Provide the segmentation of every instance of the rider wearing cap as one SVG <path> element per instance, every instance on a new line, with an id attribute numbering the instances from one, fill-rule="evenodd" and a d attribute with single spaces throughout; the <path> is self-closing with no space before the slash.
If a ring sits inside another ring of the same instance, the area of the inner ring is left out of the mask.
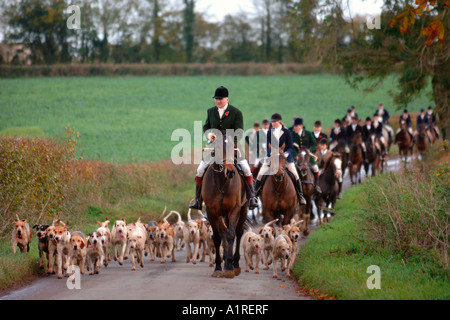
<path id="1" fill-rule="evenodd" d="M 299 151 L 303 149 L 309 149 L 311 154 L 310 161 L 310 165 L 312 169 L 315 179 L 315 188 L 318 193 L 322 193 L 319 184 L 319 169 L 316 162 L 314 154 L 315 154 L 317 147 L 317 141 L 311 132 L 304 129 L 303 126 L 303 118 L 297 118 L 294 122 L 294 127 L 291 131 L 293 142 L 294 150 L 292 154 L 295 160 Z"/>
<path id="2" fill-rule="evenodd" d="M 238 130 L 239 129 L 243 130 L 243 119 L 242 112 L 237 108 L 229 104 L 229 93 L 227 88 L 222 86 L 216 89 L 214 97 L 216 105 L 213 107 L 207 110 L 207 118 L 203 127 L 203 131 L 209 141 L 214 141 L 215 137 L 214 133 L 210 132 L 210 129 L 216 129 L 222 132 L 228 129 Z M 202 210 L 201 188 L 203 176 L 210 163 L 202 160 L 198 168 L 195 180 L 196 184 L 196 193 L 195 202 L 189 207 L 192 209 Z M 250 191 L 249 208 L 252 209 L 257 207 L 257 199 L 254 197 L 253 180 L 252 174 L 247 160 L 245 158 L 237 162 L 241 167 L 246 178 L 246 182 Z"/>
<path id="3" fill-rule="evenodd" d="M 271 118 L 271 124 L 267 136 L 267 158 L 270 158 L 273 146 L 277 142 L 279 149 L 284 143 L 285 147 L 283 151 L 286 158 L 285 165 L 286 169 L 296 178 L 294 184 L 297 194 L 299 205 L 305 205 L 306 201 L 303 195 L 301 183 L 295 165 L 295 161 L 292 155 L 294 149 L 292 137 L 291 133 L 285 126 L 282 121 L 282 116 L 278 113 L 274 113 Z M 262 178 L 266 175 L 270 168 L 269 161 L 266 160 L 259 172 L 256 182 L 255 188 L 258 196 L 262 190 L 263 183 L 261 182 Z M 272 141 L 272 136 L 276 141 Z"/>

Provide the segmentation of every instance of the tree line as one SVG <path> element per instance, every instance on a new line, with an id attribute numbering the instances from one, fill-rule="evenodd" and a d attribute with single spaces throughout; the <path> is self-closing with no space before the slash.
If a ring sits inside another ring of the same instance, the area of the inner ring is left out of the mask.
<path id="1" fill-rule="evenodd" d="M 296 43 L 296 28 L 290 28 L 295 24 L 293 12 L 294 7 L 292 0 L 254 0 L 255 13 L 240 12 L 226 17 L 220 22 L 210 22 L 204 14 L 196 9 L 196 0 L 102 0 L 96 1 L 80 0 L 75 2 L 68 0 L 0 0 L 4 41 L 10 43 L 26 43 L 32 50 L 32 64 L 47 64 L 72 62 L 129 63 L 178 63 L 205 62 L 228 63 L 251 62 L 300 62 L 309 60 L 303 49 Z M 70 15 L 65 11 L 72 3 L 80 7 L 80 30 L 72 30 L 67 27 L 67 20 Z"/>
<path id="2" fill-rule="evenodd" d="M 77 0 L 75 4 L 68 0 L 0 0 L 0 24 L 5 42 L 25 44 L 30 49 L 32 64 L 77 63 L 221 63 L 262 62 L 274 63 L 313 62 L 340 70 L 350 85 L 357 87 L 361 85 L 370 90 L 394 72 L 396 76 L 397 86 L 391 90 L 395 103 L 401 108 L 408 105 L 416 95 L 426 91 L 433 97 L 444 127 L 450 132 L 450 113 L 448 105 L 450 94 L 450 13 L 450 0 L 416 0 L 414 4 L 407 0 L 384 0 L 381 12 L 377 16 L 379 27 L 370 29 L 365 17 L 357 16 L 345 17 L 347 0 L 254 0 L 255 13 L 241 12 L 227 15 L 221 22 L 210 22 L 204 13 L 198 11 L 195 0 Z M 65 12 L 70 3 L 80 7 L 81 28 L 76 31 L 66 27 L 69 14 Z"/>

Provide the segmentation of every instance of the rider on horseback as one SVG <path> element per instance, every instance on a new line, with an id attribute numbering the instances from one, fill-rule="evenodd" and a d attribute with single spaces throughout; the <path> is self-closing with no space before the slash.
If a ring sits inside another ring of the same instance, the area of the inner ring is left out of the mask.
<path id="1" fill-rule="evenodd" d="M 439 139 L 440 135 L 439 129 L 437 125 L 437 120 L 436 116 L 433 112 L 433 110 L 431 106 L 429 106 L 427 112 L 428 124 L 429 130 L 434 129 L 436 136 L 437 139 Z"/>
<path id="2" fill-rule="evenodd" d="M 401 126 L 402 122 L 405 123 L 406 127 L 406 130 L 410 136 L 414 144 L 413 132 L 412 129 L 411 117 L 407 109 L 404 109 L 404 111 L 402 115 L 400 116 L 399 121 L 399 128 L 396 133 L 395 140 L 396 141 L 397 141 L 397 137 L 401 130 Z"/>
<path id="3" fill-rule="evenodd" d="M 297 118 L 294 122 L 294 126 L 291 132 L 293 141 L 294 149 L 292 154 L 295 160 L 299 151 L 306 148 L 310 150 L 311 154 L 315 154 L 317 147 L 317 141 L 314 137 L 312 133 L 308 131 L 303 129 L 303 118 Z M 313 172 L 315 179 L 315 186 L 316 192 L 321 193 L 321 190 L 319 184 L 319 169 L 316 162 L 315 157 L 311 156 L 310 159 L 310 166 Z"/>
<path id="4" fill-rule="evenodd" d="M 390 116 L 388 110 L 387 111 L 384 107 L 384 104 L 380 102 L 379 105 L 378 109 L 375 111 L 374 116 L 377 115 L 378 115 L 380 122 L 381 122 L 388 133 L 389 144 L 390 143 L 393 141 L 393 136 L 394 136 L 392 127 L 390 126 L 389 121 Z"/>
<path id="5" fill-rule="evenodd" d="M 300 205 L 306 205 L 306 201 L 303 195 L 301 183 L 294 163 L 295 161 L 292 155 L 293 149 L 293 144 L 292 137 L 289 130 L 286 128 L 282 122 L 282 116 L 278 113 L 274 113 L 271 118 L 272 123 L 269 129 L 267 136 L 267 156 L 269 159 L 271 155 L 272 139 L 272 134 L 278 141 L 278 146 L 285 145 L 284 154 L 286 157 L 286 161 L 285 165 L 288 170 L 295 178 L 294 184 L 297 194 L 298 200 Z M 269 161 L 265 161 L 258 175 L 255 188 L 258 196 L 260 195 L 264 183 L 260 181 L 266 174 L 269 170 Z"/>
<path id="6" fill-rule="evenodd" d="M 211 132 L 206 132 L 211 129 L 216 129 L 222 132 L 223 131 L 228 129 L 243 130 L 243 118 L 242 113 L 240 110 L 229 104 L 228 89 L 222 86 L 216 89 L 214 97 L 216 106 L 207 110 L 207 118 L 204 126 L 203 127 L 203 132 L 207 134 L 207 138 L 210 142 L 215 140 L 215 135 Z M 197 170 L 197 174 L 195 179 L 196 183 L 196 191 L 195 202 L 189 207 L 192 209 L 202 210 L 201 188 L 203 176 L 210 163 L 202 160 Z M 238 163 L 241 167 L 245 176 L 249 191 L 249 208 L 252 209 L 258 206 L 256 198 L 252 196 L 254 195 L 253 183 L 253 179 L 249 165 L 245 158 Z"/>

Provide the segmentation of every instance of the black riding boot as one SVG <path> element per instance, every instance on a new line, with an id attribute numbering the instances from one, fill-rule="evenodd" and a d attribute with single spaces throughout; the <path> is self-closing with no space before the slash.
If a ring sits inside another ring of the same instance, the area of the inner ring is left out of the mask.
<path id="1" fill-rule="evenodd" d="M 295 185 L 297 193 L 297 194 L 299 205 L 306 205 L 306 201 L 303 195 L 301 183 L 300 179 L 296 181 Z"/>
<path id="2" fill-rule="evenodd" d="M 193 204 L 188 207 L 192 209 L 202 210 L 202 199 L 200 189 L 201 189 L 201 185 L 196 185 L 196 193 L 195 200 Z"/>
<path id="3" fill-rule="evenodd" d="M 262 189 L 261 186 L 261 181 L 257 180 L 256 181 L 254 189 L 254 192 L 255 190 L 254 195 L 255 197 L 259 197 L 261 194 Z"/>
<path id="4" fill-rule="evenodd" d="M 250 184 L 247 184 L 250 191 L 249 198 L 249 209 L 253 209 L 258 208 L 258 202 L 257 197 L 256 197 L 254 188 L 252 183 L 248 183 Z"/>
<path id="5" fill-rule="evenodd" d="M 322 192 L 322 191 L 319 185 L 319 177 L 318 173 L 316 176 L 316 173 L 314 173 L 315 177 L 314 181 L 315 180 L 314 184 L 315 182 L 315 189 L 317 193 L 321 194 Z"/>

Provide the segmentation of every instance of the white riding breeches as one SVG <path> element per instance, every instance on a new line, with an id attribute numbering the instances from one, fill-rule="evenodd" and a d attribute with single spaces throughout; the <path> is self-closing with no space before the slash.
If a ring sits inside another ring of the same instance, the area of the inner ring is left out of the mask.
<path id="1" fill-rule="evenodd" d="M 199 177 L 203 177 L 203 175 L 208 167 L 213 161 L 214 160 L 207 162 L 203 160 L 202 160 L 200 164 L 197 169 L 197 173 L 196 176 Z M 241 167 L 245 176 L 251 176 L 251 170 L 247 160 L 245 159 L 242 160 L 237 163 L 241 166 Z"/>
<path id="2" fill-rule="evenodd" d="M 263 175 L 270 174 L 269 172 L 270 164 L 269 162 L 265 162 L 261 168 L 258 174 L 257 180 L 260 181 L 261 181 Z M 294 176 L 297 181 L 299 178 L 295 165 L 293 162 L 286 162 L 285 165 L 286 169 L 288 169 Z"/>

